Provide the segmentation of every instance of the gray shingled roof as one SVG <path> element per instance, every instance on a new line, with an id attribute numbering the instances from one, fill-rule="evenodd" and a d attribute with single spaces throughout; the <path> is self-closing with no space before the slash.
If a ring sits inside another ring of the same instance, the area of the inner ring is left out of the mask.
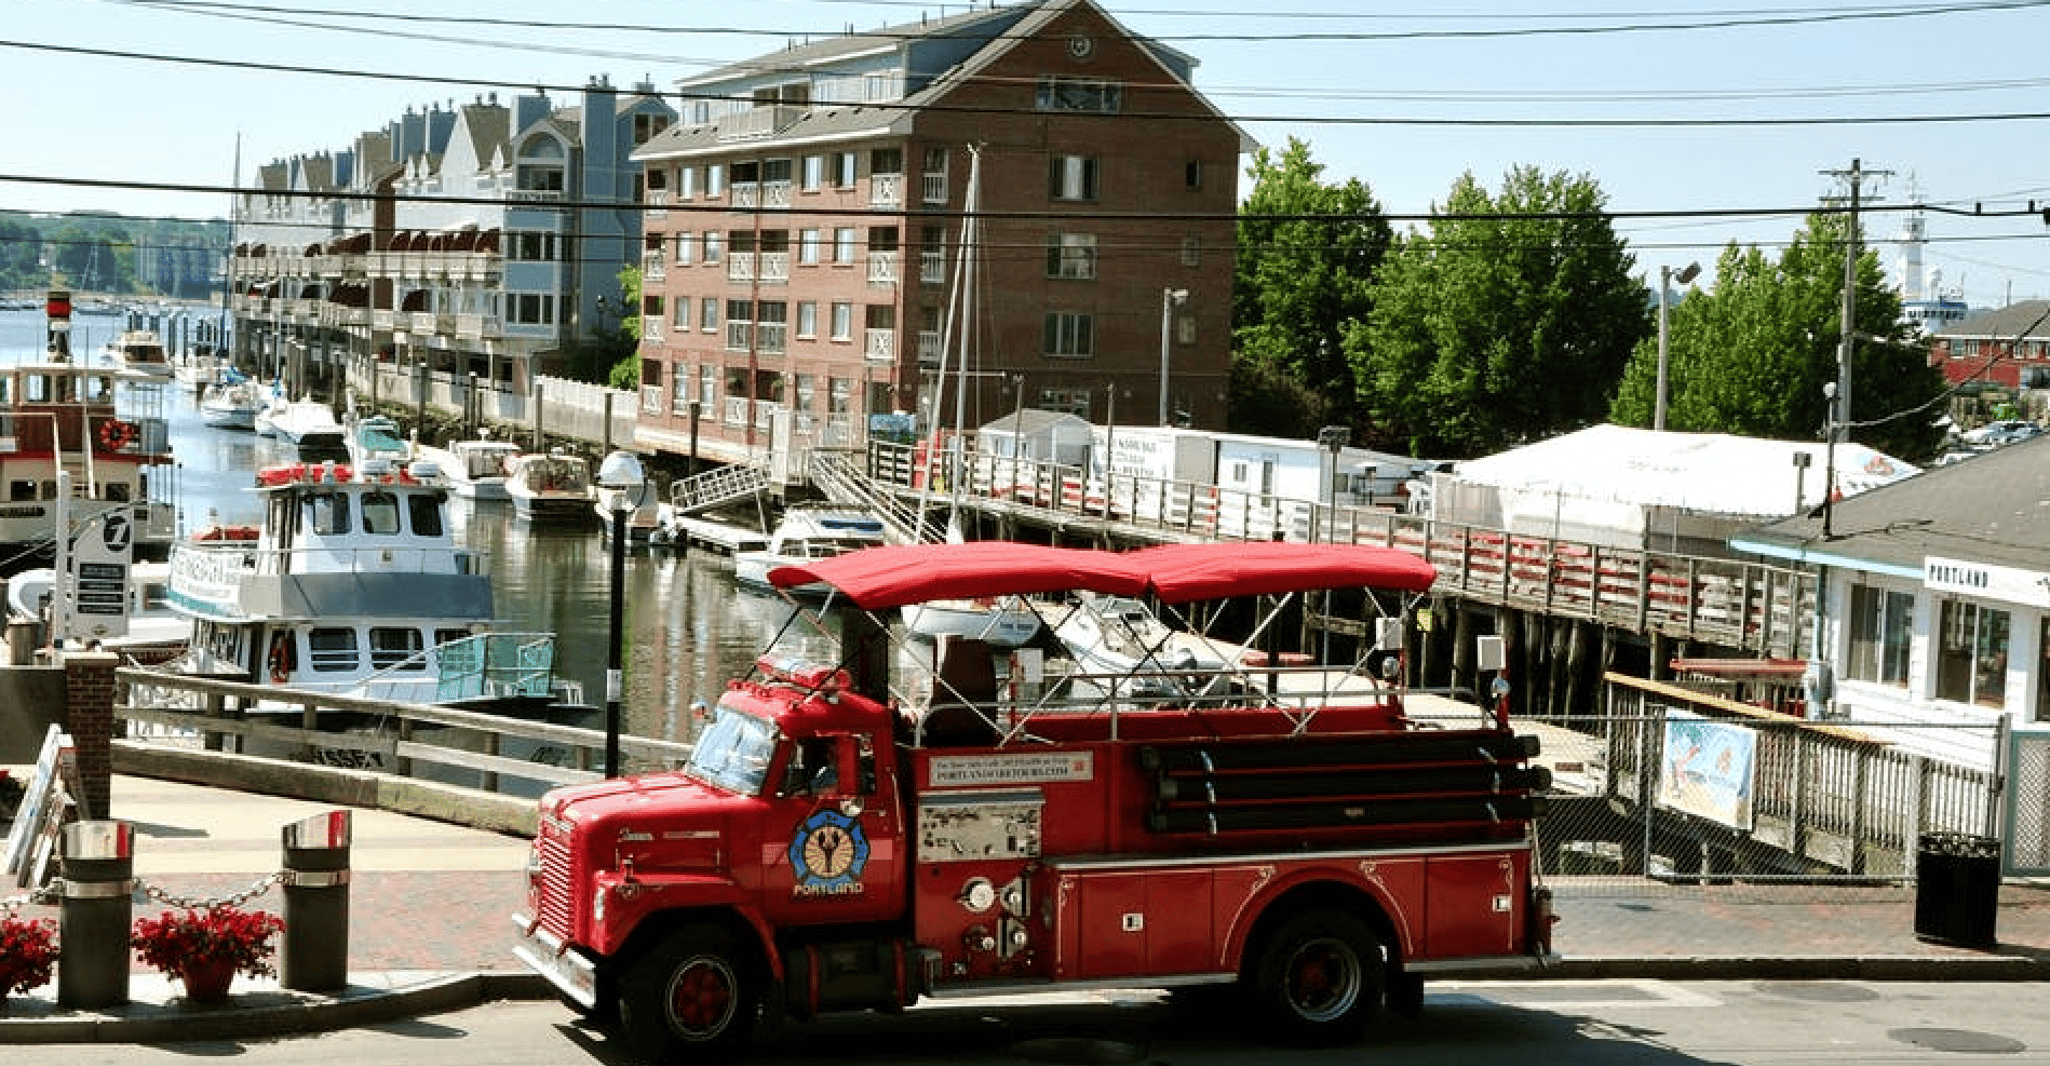
<path id="1" fill-rule="evenodd" d="M 2050 339 L 2050 300 L 2031 300 L 2017 303 L 1999 309 L 1975 313 L 1934 332 L 1933 336 L 1940 338 L 1987 338 L 2011 341 L 2026 331 L 2026 339 Z"/>
<path id="2" fill-rule="evenodd" d="M 1856 560 L 1883 567 L 1919 569 L 1928 555 L 2050 572 L 2050 434 L 1924 472 L 1835 503 L 1831 520 L 1831 536 L 1823 538 L 1820 514 L 1797 516 L 1744 531 L 1731 541 L 1738 549 L 1806 561 Z"/>
<path id="3" fill-rule="evenodd" d="M 1003 23 L 1019 18 L 1018 7 L 982 8 L 937 19 L 926 19 L 865 32 L 834 34 L 747 59 L 679 81 L 679 87 L 701 86 L 778 71 L 799 71 L 844 58 L 899 48 L 916 38 L 935 38 L 960 35 L 980 24 L 993 21 Z"/>

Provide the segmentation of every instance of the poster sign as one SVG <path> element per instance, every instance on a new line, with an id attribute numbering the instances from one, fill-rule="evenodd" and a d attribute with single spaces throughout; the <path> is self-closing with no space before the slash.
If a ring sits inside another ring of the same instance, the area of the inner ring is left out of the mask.
<path id="1" fill-rule="evenodd" d="M 1753 828 L 1753 806 L 1757 733 L 1744 726 L 1708 719 L 1676 710 L 1668 710 L 1664 738 L 1664 758 L 1657 796 L 1660 805 L 1747 832 Z"/>
<path id="2" fill-rule="evenodd" d="M 67 637 L 81 641 L 124 636 L 129 632 L 129 573 L 132 559 L 134 530 L 130 514 L 123 508 L 108 511 L 87 524 L 85 530 L 74 539 L 71 557 L 72 596 Z"/>
<path id="3" fill-rule="evenodd" d="M 45 882 L 53 849 L 63 823 L 75 810 L 74 797 L 82 795 L 77 774 L 75 747 L 71 736 L 51 725 L 4 845 L 4 871 L 16 886 L 38 887 Z"/>

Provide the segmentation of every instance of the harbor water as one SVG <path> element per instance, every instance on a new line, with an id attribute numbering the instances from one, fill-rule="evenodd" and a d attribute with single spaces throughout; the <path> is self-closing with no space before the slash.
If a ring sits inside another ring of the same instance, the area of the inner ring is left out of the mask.
<path id="1" fill-rule="evenodd" d="M 677 740 L 692 738 L 691 702 L 715 703 L 728 678 L 743 674 L 794 613 L 782 599 L 743 589 L 734 582 L 731 560 L 713 553 L 629 547 L 624 581 L 622 730 L 632 735 Z M 583 685 L 585 703 L 603 707 L 608 656 L 611 547 L 596 521 L 558 527 L 520 521 L 505 502 L 451 499 L 451 517 L 465 546 L 488 554 L 500 630 L 554 632 L 558 637 L 558 676 Z M 175 467 L 166 495 L 177 504 L 181 537 L 213 523 L 255 524 L 261 519 L 253 476 L 262 466 L 293 460 L 290 446 L 249 432 L 208 427 L 199 420 L 196 393 L 182 384 L 137 386 L 163 389 Z M 0 311 L 0 358 L 10 362 L 41 357 L 47 330 L 42 311 Z M 127 326 L 120 316 L 83 314 L 74 317 L 74 359 L 98 362 L 105 343 Z M 813 637 L 808 652 L 830 653 L 824 641 Z M 600 714 L 572 724 L 601 725 Z"/>

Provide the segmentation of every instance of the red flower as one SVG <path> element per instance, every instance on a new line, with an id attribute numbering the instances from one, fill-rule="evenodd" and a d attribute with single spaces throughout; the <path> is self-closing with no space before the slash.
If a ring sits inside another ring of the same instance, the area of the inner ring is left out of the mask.
<path id="1" fill-rule="evenodd" d="M 236 969 L 253 977 L 274 975 L 271 938 L 284 927 L 281 918 L 266 911 L 244 911 L 225 903 L 215 907 L 162 912 L 157 918 L 138 918 L 132 928 L 132 942 L 139 960 L 172 977 L 183 978 L 190 964 L 202 960 L 227 961 Z"/>
<path id="2" fill-rule="evenodd" d="M 0 997 L 17 993 L 25 993 L 50 981 L 58 954 L 56 923 L 46 919 L 20 919 L 10 912 L 0 916 Z"/>

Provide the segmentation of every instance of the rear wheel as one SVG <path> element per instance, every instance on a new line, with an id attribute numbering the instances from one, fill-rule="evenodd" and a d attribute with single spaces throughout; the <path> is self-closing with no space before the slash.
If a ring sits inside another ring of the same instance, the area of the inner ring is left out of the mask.
<path id="1" fill-rule="evenodd" d="M 1382 994 L 1384 961 L 1381 945 L 1364 923 L 1342 911 L 1324 909 L 1305 912 L 1286 921 L 1266 942 L 1252 976 L 1257 999 L 1279 1039 L 1288 1043 L 1312 1046 L 1332 1046 L 1358 1040 Z"/>
<path id="2" fill-rule="evenodd" d="M 630 1041 L 651 1061 L 716 1061 L 734 1057 L 749 1042 L 760 1006 L 762 993 L 749 960 L 731 933 L 714 926 L 691 926 L 676 932 L 624 972 L 620 984 L 619 1009 L 621 1026 Z"/>

